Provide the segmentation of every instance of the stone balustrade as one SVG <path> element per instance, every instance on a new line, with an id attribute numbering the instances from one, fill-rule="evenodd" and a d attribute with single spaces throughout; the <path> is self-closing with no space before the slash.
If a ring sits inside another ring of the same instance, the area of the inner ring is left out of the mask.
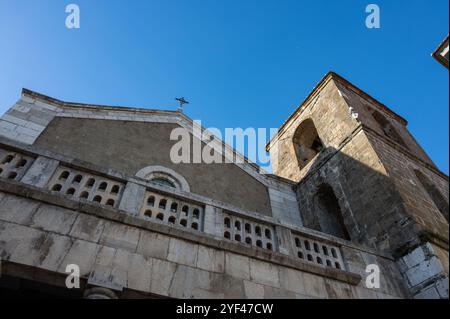
<path id="1" fill-rule="evenodd" d="M 274 239 L 275 230 L 274 226 L 234 215 L 232 212 L 227 211 L 223 213 L 223 238 L 250 246 L 271 250 L 275 250 Z"/>
<path id="2" fill-rule="evenodd" d="M 20 180 L 25 173 L 28 168 L 30 167 L 34 160 L 34 158 L 16 152 L 10 151 L 4 149 L 0 149 L 0 177 L 2 177 L 13 180 Z"/>
<path id="3" fill-rule="evenodd" d="M 170 225 L 193 230 L 196 231 L 203 231 L 204 208 L 189 201 L 184 200 L 147 190 L 145 194 L 144 201 L 141 209 L 140 216 L 145 219 Z"/>
<path id="4" fill-rule="evenodd" d="M 157 186 L 153 187 L 151 183 L 137 184 L 135 179 L 126 180 L 113 176 L 108 176 L 103 172 L 97 174 L 88 169 L 76 167 L 48 157 L 27 155 L 18 152 L 0 148 L 0 177 L 13 180 L 43 188 L 76 200 L 92 202 L 117 209 L 125 213 L 156 223 L 160 223 L 180 229 L 213 236 L 219 240 L 223 240 L 250 248 L 276 252 L 290 256 L 298 261 L 304 262 L 319 267 L 346 270 L 345 264 L 338 241 L 327 241 L 319 236 L 315 236 L 313 232 L 304 234 L 295 226 L 280 225 L 269 217 L 255 214 L 235 211 L 214 206 L 209 202 L 200 202 L 196 194 L 181 194 L 168 188 L 163 191 Z M 132 211 L 128 207 L 137 207 Z M 141 193 L 135 189 L 142 189 Z"/>
<path id="5" fill-rule="evenodd" d="M 98 203 L 106 206 L 117 207 L 119 202 L 121 193 L 124 188 L 124 184 L 113 180 L 63 166 L 59 166 L 53 176 L 48 183 L 47 188 L 52 191 L 76 198 Z"/>
<path id="6" fill-rule="evenodd" d="M 292 233 L 293 243 L 294 249 L 297 257 L 302 260 L 311 263 L 321 266 L 324 266 L 339 269 L 345 269 L 343 260 L 341 252 L 339 247 L 325 243 L 321 241 L 303 236 L 297 233 Z"/>

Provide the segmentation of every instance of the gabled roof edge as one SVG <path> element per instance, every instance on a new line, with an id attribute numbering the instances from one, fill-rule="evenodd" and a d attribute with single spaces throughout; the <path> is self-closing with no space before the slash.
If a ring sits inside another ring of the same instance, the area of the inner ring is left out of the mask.
<path id="1" fill-rule="evenodd" d="M 178 111 L 171 110 L 151 109 L 147 109 L 140 107 L 131 107 L 119 106 L 103 105 L 82 103 L 68 102 L 64 101 L 54 98 L 48 96 L 25 88 L 22 88 L 22 96 L 25 96 L 52 104 L 59 107 L 66 108 L 83 108 L 104 110 L 108 110 L 123 111 L 141 113 L 151 113 L 160 112 L 177 114 L 181 112 Z"/>

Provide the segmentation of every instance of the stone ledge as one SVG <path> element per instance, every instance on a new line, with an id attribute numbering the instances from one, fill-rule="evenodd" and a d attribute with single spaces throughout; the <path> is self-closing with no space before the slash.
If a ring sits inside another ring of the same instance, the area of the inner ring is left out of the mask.
<path id="1" fill-rule="evenodd" d="M 230 242 L 224 241 L 212 236 L 205 234 L 198 234 L 164 225 L 150 222 L 127 214 L 116 209 L 105 207 L 92 203 L 84 201 L 75 201 L 65 196 L 43 189 L 21 184 L 21 183 L 0 178 L 0 191 L 19 196 L 40 201 L 61 207 L 78 211 L 101 218 L 117 222 L 158 233 L 162 234 L 214 248 L 227 251 L 259 260 L 317 275 L 347 283 L 353 285 L 358 285 L 361 280 L 361 276 L 357 274 L 335 269 L 325 268 L 301 262 L 283 254 L 265 251 L 248 247 Z"/>

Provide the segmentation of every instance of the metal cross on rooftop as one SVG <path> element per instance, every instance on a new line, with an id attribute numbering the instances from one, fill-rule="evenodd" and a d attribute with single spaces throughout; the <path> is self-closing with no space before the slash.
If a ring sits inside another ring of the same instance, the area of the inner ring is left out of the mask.
<path id="1" fill-rule="evenodd" d="M 185 104 L 189 104 L 189 102 L 184 99 L 186 98 L 182 97 L 180 98 L 176 98 L 176 99 L 179 103 L 179 107 L 178 111 L 181 112 L 183 111 L 183 105 Z"/>

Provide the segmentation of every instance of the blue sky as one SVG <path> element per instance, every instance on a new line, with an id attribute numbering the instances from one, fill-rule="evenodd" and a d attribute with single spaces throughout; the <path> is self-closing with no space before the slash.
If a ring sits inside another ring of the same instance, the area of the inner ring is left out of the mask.
<path id="1" fill-rule="evenodd" d="M 0 113 L 4 113 L 18 98 L 22 86 L 66 101 L 167 109 L 176 109 L 175 97 L 184 96 L 191 101 L 185 113 L 193 119 L 201 119 L 204 126 L 222 129 L 226 127 L 279 127 L 321 78 L 330 70 L 336 71 L 410 121 L 409 128 L 440 169 L 449 174 L 449 110 L 448 71 L 433 59 L 430 55 L 448 33 L 449 0 L 398 0 L 376 1 L 350 0 L 276 0 L 137 0 L 129 1 L 107 0 L 40 0 L 0 0 Z M 65 26 L 65 6 L 70 3 L 77 3 L 81 10 L 81 29 L 69 31 Z M 371 2 L 381 7 L 381 30 L 365 28 L 365 7 Z"/>

